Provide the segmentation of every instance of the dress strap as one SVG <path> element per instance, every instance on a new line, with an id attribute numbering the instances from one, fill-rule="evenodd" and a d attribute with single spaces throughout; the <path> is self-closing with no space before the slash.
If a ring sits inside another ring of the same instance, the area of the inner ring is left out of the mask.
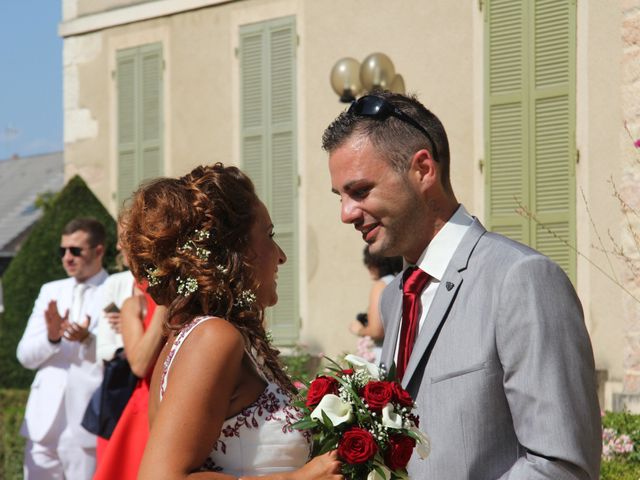
<path id="1" fill-rule="evenodd" d="M 271 375 L 264 366 L 265 362 L 263 357 L 258 354 L 257 350 L 253 347 L 247 345 L 245 348 L 246 355 L 251 361 L 256 371 L 262 379 L 268 383 L 273 382 L 274 380 Z"/>
<path id="2" fill-rule="evenodd" d="M 175 356 L 186 338 L 197 326 L 204 322 L 213 318 L 212 316 L 202 316 L 200 317 L 196 317 L 182 328 L 176 337 L 168 354 L 164 361 L 163 366 L 160 389 L 160 400 L 162 400 L 165 392 L 168 381 L 168 374 Z"/>

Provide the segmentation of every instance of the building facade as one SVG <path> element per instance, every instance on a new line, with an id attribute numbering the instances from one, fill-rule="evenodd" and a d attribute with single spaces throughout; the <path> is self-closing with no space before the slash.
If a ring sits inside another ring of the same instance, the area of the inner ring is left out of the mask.
<path id="1" fill-rule="evenodd" d="M 338 199 L 331 193 L 326 154 L 319 148 L 323 130 L 344 107 L 328 84 L 334 63 L 343 56 L 361 60 L 372 52 L 384 52 L 404 78 L 405 87 L 440 117 L 448 131 L 451 147 L 452 183 L 460 201 L 488 227 L 531 245 L 554 258 L 569 274 L 582 301 L 598 367 L 609 377 L 600 394 L 609 408 L 615 391 L 640 392 L 640 364 L 634 322 L 640 309 L 635 278 L 609 250 L 625 243 L 634 252 L 616 189 L 632 203 L 634 179 L 639 175 L 634 141 L 640 136 L 637 65 L 640 0 L 601 1 L 597 0 L 404 0 L 402 4 L 372 0 L 109 0 L 63 0 L 63 20 L 58 31 L 64 39 L 65 176 L 80 174 L 113 214 L 144 178 L 181 175 L 199 164 L 219 161 L 240 166 L 250 174 L 273 217 L 279 241 L 290 259 L 279 276 L 280 303 L 268 314 L 275 338 L 282 345 L 305 344 L 312 352 L 333 355 L 356 348 L 346 326 L 366 306 L 370 281 L 362 262 L 362 241 L 351 227 L 340 224 Z"/>

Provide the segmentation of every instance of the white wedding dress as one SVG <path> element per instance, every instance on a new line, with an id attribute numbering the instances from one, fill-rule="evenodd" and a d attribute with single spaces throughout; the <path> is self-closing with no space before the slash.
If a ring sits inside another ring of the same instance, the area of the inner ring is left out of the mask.
<path id="1" fill-rule="evenodd" d="M 310 437 L 302 432 L 292 429 L 291 425 L 300 418 L 300 413 L 290 405 L 291 397 L 266 375 L 255 356 L 247 352 L 257 369 L 268 385 L 255 402 L 224 422 L 219 436 L 201 470 L 220 472 L 238 477 L 245 476 L 257 476 L 290 471 L 300 468 L 308 461 L 311 447 Z M 212 317 L 198 317 L 181 330 L 165 360 L 161 381 L 160 396 L 161 401 L 168 383 L 171 364 L 186 337 L 199 325 Z"/>

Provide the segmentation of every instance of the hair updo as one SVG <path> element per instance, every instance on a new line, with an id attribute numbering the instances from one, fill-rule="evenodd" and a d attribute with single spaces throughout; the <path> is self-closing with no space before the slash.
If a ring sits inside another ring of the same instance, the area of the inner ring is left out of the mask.
<path id="1" fill-rule="evenodd" d="M 253 273 L 251 252 L 249 252 L 250 234 L 259 200 L 251 180 L 237 168 L 216 163 L 212 166 L 200 166 L 179 179 L 159 178 L 141 186 L 133 195 L 131 202 L 121 215 L 119 221 L 122 228 L 121 243 L 128 256 L 131 269 L 136 279 L 148 279 L 148 292 L 156 303 L 169 307 L 167 327 L 177 331 L 198 315 L 210 315 L 224 318 L 231 323 L 242 333 L 250 347 L 255 348 L 278 383 L 290 392 L 295 390 L 278 359 L 279 352 L 270 345 L 263 325 L 264 307 L 256 303 L 255 294 L 258 284 Z"/>

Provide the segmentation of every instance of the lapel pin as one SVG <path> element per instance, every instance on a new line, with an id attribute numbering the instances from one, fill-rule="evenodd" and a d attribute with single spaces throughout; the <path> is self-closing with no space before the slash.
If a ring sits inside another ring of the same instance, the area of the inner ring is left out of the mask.
<path id="1" fill-rule="evenodd" d="M 449 291 L 454 287 L 454 284 L 451 282 L 447 281 L 445 285 L 445 286 L 448 292 Z"/>

